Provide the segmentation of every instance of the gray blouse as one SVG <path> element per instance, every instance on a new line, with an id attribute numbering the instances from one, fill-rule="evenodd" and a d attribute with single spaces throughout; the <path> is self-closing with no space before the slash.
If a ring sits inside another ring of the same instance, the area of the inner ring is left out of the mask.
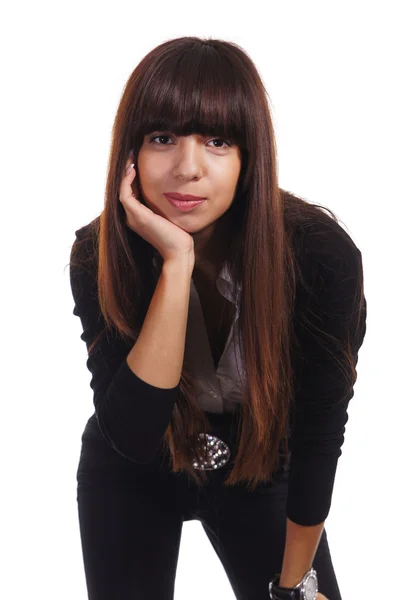
<path id="1" fill-rule="evenodd" d="M 237 341 L 239 312 L 238 299 L 233 297 L 232 282 L 231 275 L 225 262 L 215 283 L 220 294 L 235 305 L 235 315 L 230 329 L 225 348 L 219 361 L 217 369 L 215 369 L 199 296 L 192 278 L 191 282 L 185 347 L 186 359 L 194 379 L 194 385 L 196 393 L 205 411 L 218 413 L 229 412 L 234 412 L 238 404 L 242 404 L 242 386 L 245 379 L 242 359 Z M 239 293 L 242 288 L 239 284 Z"/>

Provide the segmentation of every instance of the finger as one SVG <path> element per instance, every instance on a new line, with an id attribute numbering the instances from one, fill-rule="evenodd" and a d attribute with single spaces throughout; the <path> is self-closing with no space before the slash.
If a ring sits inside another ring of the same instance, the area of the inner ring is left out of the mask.
<path id="1" fill-rule="evenodd" d="M 125 166 L 126 173 L 128 169 L 132 164 L 134 167 L 134 154 L 133 150 L 130 150 Z"/>
<path id="2" fill-rule="evenodd" d="M 119 195 L 119 199 L 124 206 L 127 214 L 127 223 L 129 221 L 131 214 L 134 214 L 135 219 L 139 218 L 141 219 L 149 216 L 154 217 L 154 212 L 136 197 L 131 187 L 135 177 L 135 170 L 133 167 L 123 178 L 120 186 Z M 133 164 L 129 158 L 126 164 L 127 165 Z"/>
<path id="3" fill-rule="evenodd" d="M 130 162 L 134 161 L 134 154 L 133 150 L 130 150 L 130 151 L 127 158 L 126 165 L 126 169 L 127 167 Z"/>
<path id="4" fill-rule="evenodd" d="M 136 172 L 132 162 L 129 160 L 126 164 L 126 169 L 125 174 L 121 182 L 119 192 L 119 197 L 122 202 L 125 202 L 133 197 L 135 197 L 132 190 L 132 184 L 135 178 Z M 127 169 L 131 166 L 129 172 Z"/>

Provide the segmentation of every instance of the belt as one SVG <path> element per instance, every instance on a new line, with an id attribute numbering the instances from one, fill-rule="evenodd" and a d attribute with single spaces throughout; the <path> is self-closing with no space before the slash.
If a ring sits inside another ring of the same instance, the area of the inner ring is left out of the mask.
<path id="1" fill-rule="evenodd" d="M 229 461 L 231 454 L 229 446 L 217 436 L 206 433 L 200 433 L 198 437 L 200 457 L 200 462 L 193 460 L 193 465 L 195 469 L 208 470 L 214 470 L 220 468 Z"/>

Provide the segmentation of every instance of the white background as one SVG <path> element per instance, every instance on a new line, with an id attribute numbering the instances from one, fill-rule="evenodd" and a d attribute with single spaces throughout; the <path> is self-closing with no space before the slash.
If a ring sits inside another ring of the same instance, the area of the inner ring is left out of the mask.
<path id="1" fill-rule="evenodd" d="M 1 208 L 2 333 L 1 452 L 2 461 L 1 528 L 2 571 L 0 595 L 8 600 L 37 597 L 43 600 L 85 600 L 86 592 L 78 525 L 75 478 L 82 432 L 93 407 L 85 344 L 80 339 L 81 323 L 73 314 L 68 264 L 75 231 L 101 213 L 112 123 L 122 90 L 133 69 L 149 50 L 168 39 L 185 35 L 209 36 L 236 42 L 248 52 L 258 68 L 271 99 L 278 146 L 280 186 L 335 211 L 362 252 L 368 308 L 367 334 L 360 352 L 354 398 L 350 405 L 346 437 L 336 476 L 332 507 L 326 526 L 336 573 L 344 600 L 376 598 L 372 590 L 391 589 L 396 574 L 396 403 L 397 324 L 396 320 L 397 160 L 396 20 L 392 19 L 396 2 L 202 2 L 79 2 L 14 2 L 1 10 Z M 227 577 L 199 522 L 184 524 L 176 582 L 176 600 L 234 599 Z"/>

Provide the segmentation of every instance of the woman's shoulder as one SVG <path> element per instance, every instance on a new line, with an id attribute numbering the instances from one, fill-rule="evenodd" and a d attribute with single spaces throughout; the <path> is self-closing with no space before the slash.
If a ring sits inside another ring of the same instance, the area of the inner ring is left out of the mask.
<path id="1" fill-rule="evenodd" d="M 312 271 L 316 269 L 317 273 L 325 276 L 333 273 L 336 275 L 340 274 L 345 277 L 352 273 L 354 275 L 357 273 L 359 265 L 362 259 L 361 252 L 351 236 L 342 225 L 332 219 L 328 220 L 326 219 L 307 226 L 302 233 L 305 259 L 304 265 Z"/>
<path id="2" fill-rule="evenodd" d="M 96 298 L 97 292 L 97 282 L 98 262 L 97 241 L 98 237 L 97 228 L 98 218 L 79 228 L 75 232 L 75 238 L 71 246 L 69 267 L 70 271 L 70 280 L 73 294 L 76 300 L 85 297 Z"/>
<path id="3" fill-rule="evenodd" d="M 354 268 L 361 259 L 361 252 L 347 228 L 341 224 L 342 222 L 330 209 L 322 205 L 310 203 L 296 196 L 290 195 L 288 207 L 292 208 L 286 211 L 286 217 L 290 224 L 290 238 L 296 258 L 302 269 L 314 269 L 322 266 L 327 269 L 339 269 Z"/>
<path id="4" fill-rule="evenodd" d="M 75 235 L 77 243 L 86 242 L 86 244 L 96 242 L 94 241 L 98 238 L 100 217 L 98 216 L 87 224 L 79 228 L 75 231 Z"/>
<path id="5" fill-rule="evenodd" d="M 99 217 L 97 217 L 89 223 L 79 228 L 75 232 L 75 239 L 73 242 L 71 252 L 71 259 L 73 265 L 78 263 L 82 266 L 88 263 L 92 265 L 96 262 L 96 253 L 99 229 Z"/>

